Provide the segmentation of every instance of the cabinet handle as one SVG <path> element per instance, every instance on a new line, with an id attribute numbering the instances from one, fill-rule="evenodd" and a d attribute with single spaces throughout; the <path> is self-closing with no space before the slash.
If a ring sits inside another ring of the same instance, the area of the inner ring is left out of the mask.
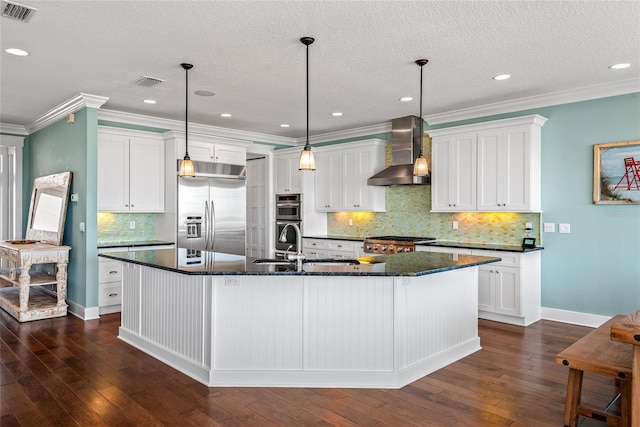
<path id="1" fill-rule="evenodd" d="M 318 244 L 316 243 L 312 243 L 312 246 L 316 246 Z"/>
<path id="2" fill-rule="evenodd" d="M 342 248 L 342 245 L 337 245 L 338 248 Z"/>
<path id="3" fill-rule="evenodd" d="M 125 207 L 129 207 L 129 205 L 127 204 L 125 204 Z"/>
<path id="4" fill-rule="evenodd" d="M 111 270 L 113 271 L 109 271 L 109 274 L 117 274 L 118 272 L 119 271 Z"/>
<path id="5" fill-rule="evenodd" d="M 131 203 L 131 207 L 134 207 L 136 205 L 132 204 Z"/>
<path id="6" fill-rule="evenodd" d="M 115 297 L 119 295 L 116 293 L 111 293 L 110 292 L 109 297 Z"/>

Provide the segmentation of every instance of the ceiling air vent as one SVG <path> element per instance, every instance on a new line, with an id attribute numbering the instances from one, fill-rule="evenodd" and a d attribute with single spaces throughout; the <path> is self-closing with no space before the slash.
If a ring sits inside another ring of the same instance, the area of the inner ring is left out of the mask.
<path id="1" fill-rule="evenodd" d="M 13 19 L 23 22 L 28 22 L 31 18 L 37 9 L 35 8 L 4 0 L 2 0 L 2 16 Z"/>
<path id="2" fill-rule="evenodd" d="M 139 86 L 148 87 L 152 87 L 159 84 L 164 82 L 164 80 L 147 76 L 143 76 L 139 78 L 132 82 L 132 84 Z"/>

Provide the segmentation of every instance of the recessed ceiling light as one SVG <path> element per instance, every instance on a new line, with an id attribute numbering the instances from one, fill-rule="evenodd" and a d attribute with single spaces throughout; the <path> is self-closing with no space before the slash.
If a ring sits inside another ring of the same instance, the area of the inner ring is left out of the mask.
<path id="1" fill-rule="evenodd" d="M 288 124 L 280 124 L 280 127 L 285 128 L 287 128 L 291 126 Z"/>
<path id="2" fill-rule="evenodd" d="M 6 52 L 13 55 L 20 56 L 27 56 L 30 54 L 26 51 L 21 49 L 15 48 L 8 48 L 4 50 Z"/>
<path id="3" fill-rule="evenodd" d="M 399 100 L 402 102 L 408 102 L 413 100 L 413 97 L 408 96 L 406 97 L 401 97 Z"/>
<path id="4" fill-rule="evenodd" d="M 494 76 L 493 79 L 498 81 L 503 80 L 509 79 L 512 76 L 509 74 L 501 74 Z"/>
<path id="5" fill-rule="evenodd" d="M 221 113 L 220 116 L 223 117 L 231 117 L 233 116 L 229 113 Z"/>
<path id="6" fill-rule="evenodd" d="M 148 104 L 156 104 L 156 100 L 150 99 L 146 99 L 142 101 L 145 103 Z"/>
<path id="7" fill-rule="evenodd" d="M 343 116 L 343 113 L 341 112 L 334 112 L 333 111 L 332 116 L 337 117 Z"/>
<path id="8" fill-rule="evenodd" d="M 198 90 L 194 92 L 196 95 L 201 96 L 207 97 L 214 96 L 215 94 L 215 92 L 207 90 Z"/>
<path id="9" fill-rule="evenodd" d="M 619 64 L 615 64 L 608 67 L 611 69 L 616 70 L 628 68 L 630 67 L 630 64 L 628 63 L 617 63 Z"/>

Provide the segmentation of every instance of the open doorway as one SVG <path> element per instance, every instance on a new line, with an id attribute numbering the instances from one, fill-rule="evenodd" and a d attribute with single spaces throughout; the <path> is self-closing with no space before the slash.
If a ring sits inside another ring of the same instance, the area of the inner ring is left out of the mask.
<path id="1" fill-rule="evenodd" d="M 16 136 L 0 135 L 0 240 L 10 240 L 22 238 L 22 155 L 24 138 Z"/>

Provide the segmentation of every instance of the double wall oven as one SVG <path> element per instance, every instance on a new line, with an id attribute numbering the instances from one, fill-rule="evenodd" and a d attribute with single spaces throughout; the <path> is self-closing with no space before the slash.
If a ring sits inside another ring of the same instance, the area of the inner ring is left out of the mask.
<path id="1" fill-rule="evenodd" d="M 302 248 L 297 248 L 296 240 L 296 233 L 294 228 L 290 227 L 285 235 L 285 241 L 281 243 L 280 238 L 282 232 L 287 223 L 295 223 L 302 230 L 302 198 L 301 194 L 279 194 L 275 196 L 275 204 L 276 208 L 275 215 L 276 222 L 275 231 L 275 258 L 285 258 L 285 252 L 296 252 Z"/>

